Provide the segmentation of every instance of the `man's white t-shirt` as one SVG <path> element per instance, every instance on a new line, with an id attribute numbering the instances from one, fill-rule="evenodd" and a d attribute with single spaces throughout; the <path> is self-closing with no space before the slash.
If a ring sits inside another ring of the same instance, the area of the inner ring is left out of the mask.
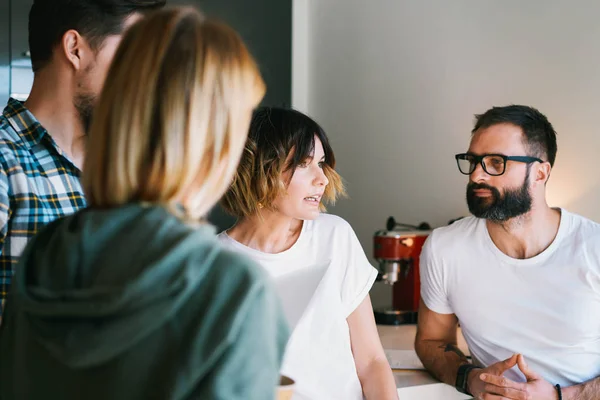
<path id="1" fill-rule="evenodd" d="M 351 347 L 349 329 L 346 319 L 366 297 L 376 278 L 378 272 L 369 262 L 351 226 L 342 218 L 327 214 L 321 214 L 316 220 L 304 221 L 300 235 L 296 243 L 288 250 L 275 254 L 264 253 L 248 247 L 232 239 L 224 232 L 219 235 L 219 239 L 232 250 L 243 253 L 258 262 L 274 277 L 293 272 L 310 266 L 327 264 L 328 268 L 314 296 L 290 337 L 284 358 L 282 373 L 294 379 L 296 383 L 294 399 L 329 400 L 363 400 L 362 388 L 357 374 Z"/>
<path id="2" fill-rule="evenodd" d="M 530 368 L 552 383 L 567 386 L 584 382 L 600 375 L 600 225 L 562 209 L 559 230 L 552 244 L 539 255 L 528 259 L 514 259 L 501 252 L 494 244 L 488 232 L 485 220 L 471 217 L 460 220 L 449 226 L 434 230 L 425 243 L 421 256 L 421 296 L 428 308 L 440 314 L 456 314 L 475 364 L 487 366 L 510 357 L 514 353 L 522 353 Z M 521 383 L 526 380 L 516 366 L 504 375 Z"/>

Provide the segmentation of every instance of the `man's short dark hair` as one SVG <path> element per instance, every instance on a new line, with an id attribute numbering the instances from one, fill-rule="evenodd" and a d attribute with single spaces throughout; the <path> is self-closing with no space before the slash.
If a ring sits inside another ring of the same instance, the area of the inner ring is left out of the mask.
<path id="1" fill-rule="evenodd" d="M 521 128 L 524 138 L 524 143 L 531 153 L 529 155 L 537 157 L 549 162 L 552 167 L 555 161 L 557 150 L 557 146 L 556 133 L 552 125 L 544 114 L 532 107 L 521 105 L 510 105 L 502 107 L 494 107 L 482 114 L 476 116 L 476 122 L 472 134 L 481 129 L 485 129 L 491 126 L 504 123 L 512 124 Z"/>
<path id="2" fill-rule="evenodd" d="M 45 66 L 51 61 L 53 49 L 61 40 L 64 34 L 69 30 L 75 30 L 86 39 L 94 51 L 98 51 L 108 36 L 122 33 L 124 21 L 133 13 L 153 10 L 164 6 L 167 0 L 35 0 L 29 14 L 29 45 L 33 70 L 37 71 Z"/>

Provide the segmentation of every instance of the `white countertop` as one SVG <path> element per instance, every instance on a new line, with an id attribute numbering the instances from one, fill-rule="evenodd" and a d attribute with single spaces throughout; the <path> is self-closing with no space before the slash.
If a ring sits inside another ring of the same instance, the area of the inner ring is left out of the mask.
<path id="1" fill-rule="evenodd" d="M 416 334 L 416 325 L 402 325 L 398 326 L 378 325 L 377 327 L 384 349 L 388 350 L 392 349 L 397 350 L 414 350 L 414 342 Z M 439 383 L 437 379 L 433 378 L 429 373 L 423 370 L 404 370 L 394 369 L 393 372 L 397 388 L 404 388 Z M 468 349 L 459 328 L 458 337 L 458 346 L 464 353 L 468 355 Z"/>

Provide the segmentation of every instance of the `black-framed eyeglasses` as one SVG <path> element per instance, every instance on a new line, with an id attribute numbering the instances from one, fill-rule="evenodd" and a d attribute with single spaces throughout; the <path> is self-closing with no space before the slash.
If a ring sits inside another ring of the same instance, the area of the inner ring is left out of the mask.
<path id="1" fill-rule="evenodd" d="M 494 154 L 476 155 L 467 153 L 455 154 L 458 167 L 462 174 L 469 175 L 475 171 L 477 165 L 480 164 L 486 173 L 492 176 L 498 176 L 504 174 L 507 161 L 513 161 L 525 163 L 544 162 L 540 159 L 535 157 L 525 156 L 508 156 L 500 154 Z"/>

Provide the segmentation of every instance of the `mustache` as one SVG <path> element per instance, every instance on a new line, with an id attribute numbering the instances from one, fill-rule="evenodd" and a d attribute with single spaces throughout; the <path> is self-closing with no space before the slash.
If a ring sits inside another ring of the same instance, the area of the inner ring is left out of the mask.
<path id="1" fill-rule="evenodd" d="M 493 191 L 497 191 L 498 189 L 494 187 L 484 183 L 470 183 L 467 185 L 467 189 L 472 191 L 473 190 L 481 189 L 485 189 Z"/>

